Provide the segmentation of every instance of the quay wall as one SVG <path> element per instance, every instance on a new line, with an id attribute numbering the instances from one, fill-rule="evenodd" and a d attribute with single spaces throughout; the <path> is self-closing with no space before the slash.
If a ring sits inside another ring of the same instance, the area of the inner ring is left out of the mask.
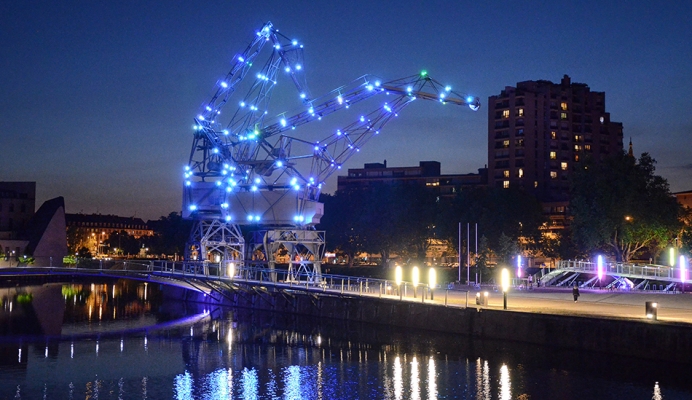
<path id="1" fill-rule="evenodd" d="M 584 350 L 603 353 L 688 364 L 692 363 L 692 326 L 656 321 L 569 315 L 558 315 L 483 308 L 475 306 L 467 308 L 447 307 L 437 304 L 368 297 L 318 295 L 300 292 L 260 292 L 238 291 L 226 293 L 224 297 L 203 296 L 196 292 L 165 286 L 164 291 L 168 297 L 191 301 L 199 301 L 237 307 L 258 309 L 324 318 L 330 318 L 452 333 L 478 338 L 529 343 L 569 350 Z"/>

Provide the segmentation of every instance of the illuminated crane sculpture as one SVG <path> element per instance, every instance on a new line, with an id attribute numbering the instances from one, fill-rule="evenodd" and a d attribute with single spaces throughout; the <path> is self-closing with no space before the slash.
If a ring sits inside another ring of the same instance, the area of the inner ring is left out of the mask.
<path id="1" fill-rule="evenodd" d="M 373 76 L 364 76 L 321 97 L 313 98 L 308 91 L 303 74 L 303 45 L 278 33 L 271 23 L 266 23 L 243 53 L 233 57 L 231 71 L 217 82 L 214 95 L 202 108 L 195 120 L 193 142 L 189 162 L 184 171 L 183 217 L 195 220 L 186 251 L 186 259 L 219 262 L 222 272 L 262 265 L 274 270 L 277 251 L 283 246 L 290 257 L 289 274 L 307 273 L 310 280 L 319 281 L 321 273 L 320 262 L 324 254 L 324 232 L 314 230 L 323 213 L 323 204 L 319 202 L 319 194 L 325 180 L 336 171 L 372 137 L 378 135 L 385 124 L 413 100 L 422 99 L 467 106 L 476 111 L 480 105 L 478 98 L 463 96 L 429 77 L 424 73 L 392 81 L 384 82 Z M 368 114 L 360 115 L 350 124 L 334 130 L 326 138 L 315 140 L 295 136 L 296 128 L 375 96 L 385 98 L 383 104 Z M 285 73 L 291 78 L 301 100 L 298 111 L 269 118 L 269 101 L 279 73 Z M 230 122 L 222 125 L 221 110 L 240 87 L 241 83 L 256 63 L 266 44 L 271 52 L 244 96 L 237 100 L 237 108 L 230 116 Z M 253 237 L 247 247 L 240 226 L 251 226 Z"/>

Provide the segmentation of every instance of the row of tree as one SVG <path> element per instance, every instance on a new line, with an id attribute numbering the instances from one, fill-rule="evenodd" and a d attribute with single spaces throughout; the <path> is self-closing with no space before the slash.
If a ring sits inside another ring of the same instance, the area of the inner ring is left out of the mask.
<path id="1" fill-rule="evenodd" d="M 670 191 L 666 180 L 655 174 L 655 161 L 646 152 L 638 160 L 623 153 L 600 162 L 586 161 L 573 174 L 567 229 L 559 231 L 548 229 L 547 219 L 541 205 L 533 195 L 522 190 L 480 187 L 458 191 L 453 198 L 443 198 L 418 185 L 377 183 L 366 187 L 339 191 L 332 195 L 323 195 L 321 199 L 325 205 L 325 214 L 318 229 L 327 231 L 327 246 L 351 260 L 360 252 L 380 254 L 384 263 L 393 252 L 407 259 L 422 261 L 432 238 L 447 241 L 453 249 L 457 240 L 459 223 L 478 223 L 479 238 L 478 263 L 483 267 L 491 257 L 505 263 L 520 251 L 526 255 L 565 259 L 586 258 L 596 253 L 606 254 L 619 261 L 629 261 L 635 257 L 656 258 L 665 247 L 675 244 L 689 253 L 692 242 L 692 229 L 685 222 L 689 216 Z"/>

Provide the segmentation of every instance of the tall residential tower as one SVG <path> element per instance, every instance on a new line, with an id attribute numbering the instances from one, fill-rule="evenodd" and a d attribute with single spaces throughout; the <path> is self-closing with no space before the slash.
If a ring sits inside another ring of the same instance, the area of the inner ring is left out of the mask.
<path id="1" fill-rule="evenodd" d="M 535 194 L 544 205 L 546 212 L 552 215 L 564 214 L 569 200 L 569 176 L 579 163 L 588 157 L 600 160 L 623 149 L 623 130 L 621 122 L 612 122 L 605 106 L 605 92 L 592 92 L 587 84 L 572 83 L 569 76 L 565 75 L 559 84 L 544 80 L 520 82 L 514 87 L 507 87 L 498 95 L 488 97 L 488 185 L 506 188 L 520 186 Z"/>

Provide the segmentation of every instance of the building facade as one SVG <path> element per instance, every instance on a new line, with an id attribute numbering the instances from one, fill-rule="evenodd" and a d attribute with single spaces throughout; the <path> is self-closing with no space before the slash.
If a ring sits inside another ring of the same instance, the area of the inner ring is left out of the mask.
<path id="1" fill-rule="evenodd" d="M 123 217 L 112 215 L 90 214 L 66 214 L 66 226 L 68 233 L 68 247 L 71 249 L 87 248 L 93 255 L 102 255 L 109 254 L 114 249 L 108 249 L 105 243 L 112 233 L 124 231 L 130 236 L 138 239 L 144 236 L 151 236 L 155 233 L 142 219 L 131 217 Z"/>
<path id="2" fill-rule="evenodd" d="M 605 93 L 591 91 L 588 85 L 581 83 L 572 83 L 570 77 L 565 75 L 559 83 L 542 80 L 520 82 L 514 87 L 507 87 L 498 95 L 490 96 L 488 100 L 488 185 L 506 188 L 519 186 L 533 193 L 543 203 L 545 212 L 550 216 L 553 226 L 562 224 L 569 200 L 569 177 L 579 163 L 590 157 L 598 161 L 623 150 L 623 128 L 621 123 L 612 121 L 605 104 Z"/>
<path id="3" fill-rule="evenodd" d="M 487 182 L 486 169 L 479 169 L 479 173 L 461 174 L 441 174 L 441 163 L 436 161 L 421 161 L 418 166 L 400 167 L 387 167 L 386 159 L 383 163 L 365 163 L 364 168 L 348 169 L 347 176 L 337 176 L 337 190 L 343 190 L 352 188 L 365 187 L 372 184 L 381 183 L 402 183 L 423 186 L 435 191 L 439 195 L 445 197 L 453 196 L 461 188 L 485 185 Z"/>
<path id="4" fill-rule="evenodd" d="M 0 238 L 7 239 L 12 239 L 12 233 L 21 231 L 33 216 L 35 212 L 36 192 L 36 182 L 0 182 Z"/>

